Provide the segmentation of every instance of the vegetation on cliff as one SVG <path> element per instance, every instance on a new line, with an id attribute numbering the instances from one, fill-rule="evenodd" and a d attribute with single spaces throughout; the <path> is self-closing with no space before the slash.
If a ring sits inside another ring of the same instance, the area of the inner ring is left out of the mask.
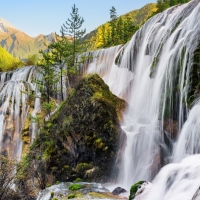
<path id="1" fill-rule="evenodd" d="M 133 35 L 146 21 L 157 9 L 156 4 L 151 3 L 146 5 L 140 9 L 131 11 L 131 12 L 125 14 L 120 16 L 113 20 L 112 16 L 110 20 L 110 21 L 107 22 L 98 27 L 95 31 L 93 31 L 85 36 L 83 39 L 89 41 L 90 45 L 90 50 L 94 50 L 95 49 L 108 47 L 121 44 L 125 44 L 126 42 L 130 40 Z"/>
<path id="2" fill-rule="evenodd" d="M 157 8 L 153 13 L 151 16 L 151 17 L 154 16 L 154 15 L 164 11 L 165 10 L 173 6 L 186 3 L 190 1 L 191 0 L 157 0 L 156 6 Z"/>
<path id="3" fill-rule="evenodd" d="M 23 64 L 24 63 L 19 60 L 15 58 L 3 48 L 0 45 L 0 72 L 5 71 L 9 71 L 14 70 L 22 66 Z"/>
<path id="4" fill-rule="evenodd" d="M 36 181 L 36 185 L 43 189 L 50 183 L 51 184 L 57 181 L 73 181 L 78 178 L 88 181 L 96 181 L 100 182 L 108 180 L 113 169 L 113 164 L 118 156 L 117 151 L 120 137 L 123 136 L 119 123 L 121 119 L 121 112 L 125 107 L 125 101 L 120 99 L 111 93 L 108 87 L 98 75 L 88 75 L 81 80 L 70 93 L 67 99 L 60 107 L 50 120 L 45 123 L 30 149 L 29 153 L 24 157 L 21 163 L 22 167 L 18 173 L 18 179 L 24 183 L 32 178 Z M 116 162 L 116 170 L 118 166 Z"/>

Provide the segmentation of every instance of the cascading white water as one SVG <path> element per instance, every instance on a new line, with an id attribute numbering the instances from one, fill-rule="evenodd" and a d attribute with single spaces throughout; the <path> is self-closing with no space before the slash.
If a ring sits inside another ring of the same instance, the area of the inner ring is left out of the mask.
<path id="1" fill-rule="evenodd" d="M 151 181 L 162 166 L 170 162 L 170 159 L 175 162 L 180 161 L 189 154 L 195 154 L 200 153 L 200 150 L 198 142 L 200 138 L 199 129 L 199 118 L 198 116 L 200 112 L 199 103 L 195 104 L 187 118 L 189 109 L 188 102 L 188 94 L 190 82 L 190 74 L 193 63 L 193 54 L 199 43 L 200 37 L 200 16 L 200 4 L 199 0 L 194 0 L 191 2 L 180 6 L 176 6 L 169 9 L 147 21 L 144 25 L 133 37 L 127 45 L 114 47 L 108 49 L 95 51 L 90 53 L 93 58 L 83 65 L 87 73 L 98 73 L 109 86 L 112 92 L 120 97 L 124 98 L 128 103 L 128 107 L 124 115 L 124 121 L 121 128 L 127 133 L 127 141 L 120 173 L 119 176 L 119 183 L 124 187 L 128 188 L 134 183 L 141 180 Z M 11 73 L 1 73 L 0 98 L 2 103 L 0 117 L 0 131 L 1 151 L 10 148 L 8 154 L 13 151 L 18 152 L 17 155 L 21 155 L 21 143 L 20 132 L 29 108 L 27 101 L 27 94 L 20 92 L 35 88 L 31 83 L 31 78 L 34 72 L 34 67 L 26 67 Z M 176 194 L 180 194 L 177 199 L 191 199 L 199 184 L 199 155 L 186 158 L 179 164 L 171 164 L 164 168 L 157 177 L 154 182 L 156 189 L 150 189 L 149 196 L 143 197 L 146 199 L 173 199 Z M 172 120 L 171 126 L 173 126 L 174 120 L 178 122 L 180 135 L 173 154 L 174 158 L 171 158 L 170 145 L 173 145 L 170 139 L 173 139 L 171 132 L 167 133 L 163 129 L 165 120 Z M 34 117 L 39 108 L 39 98 L 35 103 L 34 110 L 32 114 Z M 188 198 L 183 198 L 185 187 L 188 191 Z M 8 126 L 13 126 L 15 131 L 10 134 L 6 131 L 13 127 Z M 170 146 L 166 141 L 166 133 L 169 137 Z M 32 131 L 32 138 L 36 137 Z M 187 184 L 191 181 L 192 187 Z M 114 63 L 117 62 L 118 66 Z"/>
<path id="2" fill-rule="evenodd" d="M 169 137 L 168 140 L 173 146 L 173 140 L 172 132 L 167 133 L 163 131 L 164 121 L 169 120 L 172 128 L 176 120 L 180 131 L 188 114 L 188 92 L 190 84 L 190 74 L 193 63 L 193 54 L 200 41 L 200 19 L 200 5 L 199 0 L 195 0 L 180 6 L 173 7 L 155 16 L 146 22 L 142 28 L 137 32 L 126 46 L 121 48 L 121 52 L 117 56 L 117 51 L 120 47 L 112 48 L 91 53 L 94 58 L 87 64 L 88 73 L 93 72 L 99 73 L 108 85 L 113 93 L 126 99 L 129 105 L 127 110 L 124 115 L 124 122 L 122 125 L 123 130 L 127 133 L 127 142 L 119 179 L 122 186 L 129 188 L 134 183 L 141 180 L 151 181 L 162 166 L 170 162 L 172 150 L 166 142 L 166 135 Z M 181 135 L 178 144 L 182 145 L 182 159 L 187 154 L 200 153 L 199 148 L 191 146 L 188 152 L 187 145 L 181 144 Z M 102 63 L 104 57 L 109 57 L 112 61 L 109 69 L 102 74 L 102 70 L 107 70 L 106 63 Z M 187 120 L 182 132 L 186 129 L 187 135 L 189 130 L 193 126 L 194 118 L 192 123 Z M 197 109 L 195 115 L 193 110 L 188 120 L 194 116 L 197 125 L 198 123 Z M 194 131 L 197 136 L 198 130 L 198 124 Z M 186 141 L 191 145 L 198 143 Z M 115 57 L 118 63 L 118 68 L 115 64 Z M 176 148 L 179 153 L 179 147 Z M 129 69 L 132 73 L 128 72 Z"/>
<path id="3" fill-rule="evenodd" d="M 21 133 L 23 125 L 28 113 L 30 107 L 29 98 L 28 94 L 30 90 L 34 90 L 37 84 L 31 83 L 33 76 L 33 74 L 36 75 L 35 68 L 31 66 L 25 67 L 12 72 L 5 72 L 1 74 L 1 85 L 0 98 L 1 102 L 0 125 L 0 151 L 5 153 L 12 157 L 19 159 L 21 157 L 22 145 L 22 141 L 20 133 Z"/>
<path id="4" fill-rule="evenodd" d="M 146 190 L 145 193 L 140 194 L 136 195 L 135 200 L 198 200 L 200 197 L 199 195 L 197 198 L 192 199 L 197 190 L 198 190 L 200 181 L 200 155 L 194 155 L 187 157 L 180 162 L 181 163 L 176 163 L 170 164 L 164 167 L 161 170 L 153 182 L 153 185 Z"/>
<path id="5" fill-rule="evenodd" d="M 196 154 L 200 153 L 200 116 L 199 118 L 200 110 L 200 102 L 197 102 L 197 103 L 191 110 L 189 114 L 188 118 L 183 127 L 181 131 L 179 139 L 175 147 L 173 158 L 174 163 L 175 162 L 178 162 L 182 160 L 185 157 L 189 155 Z"/>
<path id="6" fill-rule="evenodd" d="M 129 72 L 126 68 L 118 68 L 115 64 L 115 58 L 117 54 L 121 48 L 121 46 L 115 46 L 117 47 L 113 47 L 106 49 L 102 49 L 92 52 L 88 54 L 87 52 L 85 56 L 91 56 L 92 58 L 84 64 L 83 69 L 85 69 L 85 73 L 98 73 L 106 83 L 109 87 L 112 92 L 113 93 L 118 96 L 126 98 L 127 93 L 126 92 L 126 91 L 129 86 L 129 84 L 133 78 L 133 74 Z M 122 77 L 126 78 L 124 79 L 120 78 Z"/>
<path id="7" fill-rule="evenodd" d="M 37 71 L 42 70 L 34 66 L 29 66 L 10 72 L 5 72 L 1 73 L 0 90 L 0 101 L 1 105 L 0 110 L 0 152 L 6 154 L 10 157 L 17 159 L 21 159 L 22 149 L 22 138 L 21 134 L 25 121 L 29 113 L 34 118 L 40 109 L 40 94 L 37 88 L 37 84 L 35 80 L 42 80 L 42 74 Z M 30 140 L 29 143 L 32 143 L 35 138 L 37 129 L 37 123 L 33 120 L 29 128 L 29 136 Z M 62 78 L 63 84 L 63 96 L 65 100 L 67 95 L 66 82 L 66 77 L 64 74 Z M 59 80 L 56 86 L 55 84 L 56 90 L 60 91 L 60 82 Z M 60 95 L 59 92 L 55 98 L 60 99 Z M 30 94 L 33 95 L 31 98 Z"/>

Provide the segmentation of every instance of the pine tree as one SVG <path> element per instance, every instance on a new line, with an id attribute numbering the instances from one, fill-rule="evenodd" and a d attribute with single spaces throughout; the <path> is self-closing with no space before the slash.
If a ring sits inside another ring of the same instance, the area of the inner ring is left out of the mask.
<path id="1" fill-rule="evenodd" d="M 170 6 L 178 5 L 177 4 L 177 0 L 170 0 Z"/>
<path id="2" fill-rule="evenodd" d="M 58 81 L 59 79 L 58 74 L 55 73 L 55 63 L 52 57 L 52 55 L 49 51 L 45 52 L 41 50 L 42 51 L 38 51 L 42 54 L 43 57 L 39 64 L 40 68 L 38 69 L 40 73 L 42 78 L 39 80 L 35 80 L 36 83 L 41 94 L 42 108 L 45 114 L 45 116 L 50 116 L 52 109 L 51 97 L 55 94 L 57 93 L 57 91 L 54 86 Z"/>
<path id="3" fill-rule="evenodd" d="M 123 22 L 122 17 L 119 17 L 118 21 L 117 22 L 117 44 L 124 44 L 125 43 L 124 40 L 124 20 Z"/>
<path id="4" fill-rule="evenodd" d="M 48 45 L 48 48 L 50 52 L 51 50 L 52 58 L 56 66 L 57 64 L 60 70 L 60 84 L 61 84 L 60 88 L 61 92 L 60 93 L 62 102 L 64 100 L 63 89 L 63 73 L 64 73 L 63 69 L 65 65 L 65 64 L 70 65 L 71 62 L 72 64 L 72 54 L 71 56 L 72 49 L 72 45 L 69 41 L 64 35 L 60 36 L 55 33 L 55 38 L 52 42 L 52 43 Z"/>
<path id="5" fill-rule="evenodd" d="M 77 9 L 74 3 L 74 6 L 72 8 L 72 13 L 70 13 L 71 17 L 70 19 L 69 17 L 63 26 L 61 26 L 61 31 L 62 35 L 69 36 L 69 38 L 73 44 L 72 53 L 72 63 L 68 63 L 68 68 L 70 67 L 76 69 L 78 62 L 77 64 L 78 54 L 79 54 L 83 53 L 86 49 L 84 44 L 85 43 L 81 42 L 81 39 L 86 32 L 86 29 L 81 29 L 83 22 L 84 24 L 84 19 L 78 15 L 78 7 Z"/>
<path id="6" fill-rule="evenodd" d="M 133 24 L 133 21 L 131 17 L 129 16 L 127 16 L 124 21 L 124 43 L 128 42 L 136 31 L 140 28 L 136 26 Z"/>
<path id="7" fill-rule="evenodd" d="M 111 41 L 112 45 L 116 45 L 117 43 L 116 39 L 117 41 L 116 35 L 117 37 L 116 25 L 117 27 L 117 16 L 115 7 L 111 6 L 113 7 L 110 9 L 110 22 L 109 22 L 111 29 Z"/>
<path id="8" fill-rule="evenodd" d="M 157 3 L 157 9 L 158 7 L 157 13 L 162 12 L 168 8 L 170 7 L 170 2 L 168 0 L 162 1 L 164 0 L 158 0 Z"/>

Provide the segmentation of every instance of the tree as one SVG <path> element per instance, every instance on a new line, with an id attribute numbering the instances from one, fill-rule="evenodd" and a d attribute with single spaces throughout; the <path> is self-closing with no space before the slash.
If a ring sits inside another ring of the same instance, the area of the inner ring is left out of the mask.
<path id="1" fill-rule="evenodd" d="M 133 22 L 132 18 L 129 16 L 127 16 L 124 20 L 124 43 L 128 42 L 136 31 L 140 28 L 139 27 L 134 25 Z"/>
<path id="2" fill-rule="evenodd" d="M 170 6 L 173 6 L 177 4 L 177 0 L 170 0 Z"/>
<path id="3" fill-rule="evenodd" d="M 49 50 L 46 52 L 45 52 L 41 50 L 40 53 L 41 53 L 43 57 L 38 64 L 39 64 L 40 68 L 38 69 L 41 75 L 41 78 L 35 81 L 41 94 L 42 108 L 45 114 L 45 116 L 49 116 L 51 112 L 52 108 L 51 97 L 53 94 L 57 93 L 57 88 L 54 87 L 57 82 L 58 82 L 59 78 L 57 73 L 55 73 L 55 62 L 53 59 L 52 54 Z"/>
<path id="4" fill-rule="evenodd" d="M 114 6 L 112 6 L 112 8 L 110 10 L 110 16 L 111 20 L 116 20 L 117 19 L 117 15 L 116 10 Z"/>
<path id="5" fill-rule="evenodd" d="M 29 55 L 27 61 L 26 60 L 25 65 L 29 66 L 32 65 L 36 65 L 38 60 L 38 58 L 37 54 L 32 54 L 34 55 Z"/>
<path id="6" fill-rule="evenodd" d="M 60 70 L 60 84 L 61 84 L 60 88 L 61 92 L 60 91 L 61 97 L 61 101 L 65 100 L 64 99 L 63 90 L 63 73 L 64 73 L 63 69 L 65 64 L 70 65 L 70 63 L 72 63 L 73 56 L 71 55 L 72 49 L 72 45 L 66 37 L 62 34 L 62 36 L 55 34 L 55 38 L 52 42 L 52 43 L 48 45 L 48 49 L 50 50 L 52 54 L 52 58 L 54 62 L 54 63 L 58 65 Z"/>
<path id="7" fill-rule="evenodd" d="M 112 8 L 110 10 L 110 19 L 111 19 L 109 23 L 111 28 L 111 35 L 112 45 L 116 45 L 117 44 L 116 39 L 117 39 L 116 37 L 117 33 L 116 29 L 117 17 L 116 10 L 112 5 Z"/>
<path id="8" fill-rule="evenodd" d="M 78 61 L 78 56 L 76 55 L 83 53 L 86 49 L 83 43 L 82 41 L 81 43 L 81 39 L 86 32 L 86 29 L 81 29 L 83 22 L 84 24 L 84 19 L 78 15 L 78 8 L 76 8 L 75 3 L 74 6 L 72 8 L 72 13 L 70 13 L 71 17 L 70 19 L 69 17 L 63 26 L 61 26 L 61 31 L 62 35 L 69 36 L 69 38 L 73 44 L 72 53 L 72 58 L 73 58 L 71 63 L 69 62 L 67 67 L 69 68 L 70 67 L 75 69 L 77 67 Z"/>
<path id="9" fill-rule="evenodd" d="M 118 21 L 117 22 L 117 43 L 120 44 L 124 44 L 124 20 L 123 22 L 122 17 L 119 17 Z"/>

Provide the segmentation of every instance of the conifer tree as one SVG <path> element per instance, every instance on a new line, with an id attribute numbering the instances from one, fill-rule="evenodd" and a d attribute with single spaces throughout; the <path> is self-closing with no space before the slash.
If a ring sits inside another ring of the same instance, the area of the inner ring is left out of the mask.
<path id="1" fill-rule="evenodd" d="M 59 65 L 58 66 L 60 70 L 60 85 L 61 83 L 60 90 L 61 99 L 62 101 L 64 100 L 63 89 L 63 76 L 64 70 L 63 72 L 64 65 L 72 62 L 72 54 L 71 56 L 72 49 L 72 45 L 69 41 L 64 35 L 60 36 L 55 33 L 55 38 L 52 42 L 52 43 L 48 45 L 48 49 L 51 51 L 53 62 L 54 60 L 55 65 Z"/>
<path id="2" fill-rule="evenodd" d="M 111 29 L 111 37 L 112 45 L 113 45 L 117 44 L 116 40 L 117 40 L 116 36 L 117 36 L 116 26 L 117 22 L 117 15 L 115 7 L 111 6 L 113 7 L 110 9 L 110 22 L 109 22 Z"/>
<path id="3" fill-rule="evenodd" d="M 40 59 L 39 67 L 40 65 L 39 71 L 42 77 L 43 78 L 39 80 L 35 80 L 36 83 L 41 94 L 42 108 L 45 113 L 46 116 L 49 116 L 51 112 L 53 104 L 52 106 L 51 101 L 51 96 L 57 92 L 54 86 L 58 81 L 59 79 L 58 75 L 55 72 L 55 63 L 52 57 L 52 55 L 49 51 L 45 52 L 41 50 L 42 51 L 38 51 L 42 54 L 43 57 L 41 61 Z"/>
<path id="4" fill-rule="evenodd" d="M 128 42 L 136 31 L 140 28 L 136 26 L 133 24 L 133 21 L 130 16 L 127 16 L 124 21 L 124 43 Z"/>
<path id="5" fill-rule="evenodd" d="M 70 13 L 71 17 L 72 18 L 68 18 L 66 22 L 61 27 L 61 31 L 62 35 L 69 36 L 69 38 L 71 41 L 73 45 L 72 52 L 72 63 L 68 63 L 68 67 L 74 68 L 74 70 L 77 66 L 77 54 L 81 54 L 82 53 L 86 50 L 85 46 L 81 40 L 81 39 L 86 32 L 86 29 L 81 29 L 83 22 L 84 24 L 84 19 L 78 15 L 78 7 L 77 9 L 74 3 L 74 6 L 72 8 L 72 13 Z"/>
<path id="6" fill-rule="evenodd" d="M 117 22 L 117 44 L 124 44 L 125 43 L 124 40 L 124 20 L 123 22 L 122 17 L 119 17 L 118 21 Z"/>

